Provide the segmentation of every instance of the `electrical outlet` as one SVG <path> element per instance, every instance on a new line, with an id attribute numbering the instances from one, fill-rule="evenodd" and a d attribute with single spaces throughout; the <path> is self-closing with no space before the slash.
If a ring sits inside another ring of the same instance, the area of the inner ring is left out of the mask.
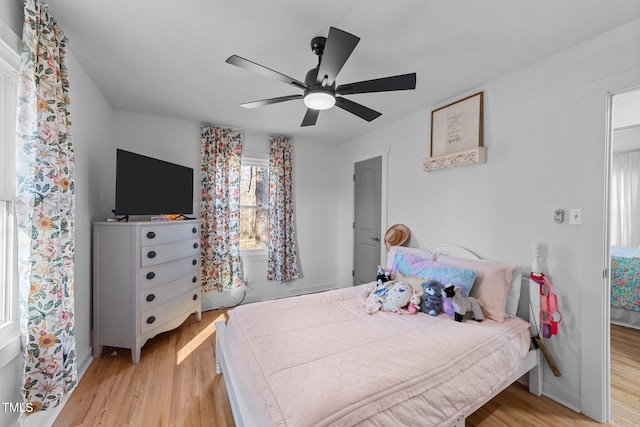
<path id="1" fill-rule="evenodd" d="M 576 209 L 570 209 L 570 224 L 573 225 L 582 225 L 582 209 L 578 208 L 574 208 Z"/>
<path id="2" fill-rule="evenodd" d="M 558 223 L 562 223 L 564 221 L 564 217 L 565 211 L 562 209 L 556 209 L 554 213 L 554 222 L 560 224 Z"/>

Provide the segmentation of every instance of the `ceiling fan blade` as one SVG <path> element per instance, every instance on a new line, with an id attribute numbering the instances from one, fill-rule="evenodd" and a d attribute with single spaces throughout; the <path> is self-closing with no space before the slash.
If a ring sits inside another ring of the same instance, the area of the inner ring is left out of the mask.
<path id="1" fill-rule="evenodd" d="M 348 99 L 340 97 L 336 97 L 336 106 L 356 115 L 365 120 L 369 122 L 382 115 L 378 112 Z"/>
<path id="2" fill-rule="evenodd" d="M 387 77 L 364 81 L 341 85 L 336 88 L 336 93 L 343 95 L 352 94 L 389 91 L 410 90 L 415 89 L 416 85 L 416 73 L 410 73 L 401 75 Z"/>
<path id="3" fill-rule="evenodd" d="M 303 98 L 302 93 L 297 95 L 292 95 L 274 98 L 265 99 L 256 101 L 239 104 L 239 106 L 249 109 L 252 109 L 272 104 Z"/>
<path id="4" fill-rule="evenodd" d="M 236 55 L 231 55 L 225 62 L 257 73 L 267 77 L 275 79 L 302 89 L 306 89 L 307 86 L 303 83 L 297 80 L 261 65 Z"/>
<path id="5" fill-rule="evenodd" d="M 327 86 L 332 85 L 338 74 L 355 48 L 361 38 L 333 27 L 330 27 L 329 33 L 325 45 L 316 81 L 321 82 L 327 75 Z"/>
<path id="6" fill-rule="evenodd" d="M 311 126 L 315 125 L 319 114 L 319 110 L 316 110 L 308 108 L 306 113 L 301 124 L 301 127 L 310 126 Z"/>

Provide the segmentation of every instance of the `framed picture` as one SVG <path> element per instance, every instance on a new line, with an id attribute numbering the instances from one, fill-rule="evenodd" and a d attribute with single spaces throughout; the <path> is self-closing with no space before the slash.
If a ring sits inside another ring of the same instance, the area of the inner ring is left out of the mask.
<path id="1" fill-rule="evenodd" d="M 431 114 L 431 137 L 430 154 L 432 158 L 463 152 L 478 147 L 482 147 L 483 91 L 435 110 Z"/>

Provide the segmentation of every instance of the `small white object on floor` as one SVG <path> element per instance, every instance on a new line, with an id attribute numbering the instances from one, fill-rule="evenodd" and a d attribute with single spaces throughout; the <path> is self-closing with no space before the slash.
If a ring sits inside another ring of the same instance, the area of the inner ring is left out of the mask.
<path id="1" fill-rule="evenodd" d="M 115 350 L 111 352 L 110 355 L 111 356 L 116 356 L 117 354 L 117 350 L 116 352 Z"/>

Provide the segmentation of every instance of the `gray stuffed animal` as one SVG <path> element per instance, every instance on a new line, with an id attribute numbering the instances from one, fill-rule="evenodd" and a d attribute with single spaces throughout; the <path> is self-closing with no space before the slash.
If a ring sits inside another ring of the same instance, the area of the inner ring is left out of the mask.
<path id="1" fill-rule="evenodd" d="M 451 298 L 455 316 L 454 317 L 456 321 L 461 322 L 467 312 L 471 312 L 474 320 L 478 321 L 482 321 L 484 318 L 480 303 L 474 297 L 465 297 L 462 293 L 459 287 L 454 287 L 451 283 L 444 288 L 442 292 L 443 297 Z"/>
<path id="2" fill-rule="evenodd" d="M 426 282 L 422 282 L 421 285 L 423 292 L 421 308 L 421 311 L 432 316 L 437 316 L 440 311 L 441 307 L 441 299 L 442 287 L 440 283 L 434 280 L 431 280 Z"/>

